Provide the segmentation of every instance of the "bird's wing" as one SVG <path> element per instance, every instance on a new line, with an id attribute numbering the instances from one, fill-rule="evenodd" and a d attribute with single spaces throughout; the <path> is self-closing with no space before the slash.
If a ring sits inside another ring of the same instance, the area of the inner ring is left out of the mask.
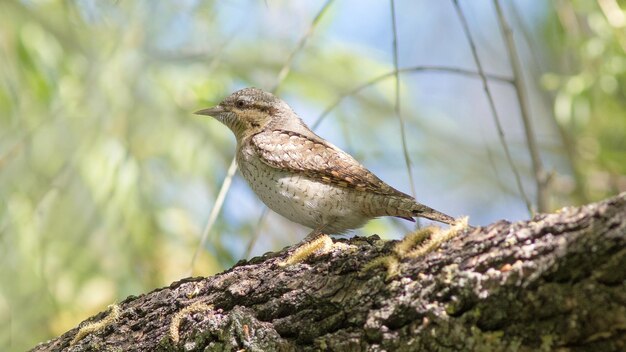
<path id="1" fill-rule="evenodd" d="M 251 138 L 250 142 L 260 158 L 264 163 L 274 168 L 302 174 L 325 183 L 332 184 L 342 187 L 371 192 L 379 194 L 413 198 L 388 185 L 368 170 L 352 157 L 331 144 L 316 136 L 312 137 L 291 131 L 281 130 L 272 130 L 259 133 Z"/>

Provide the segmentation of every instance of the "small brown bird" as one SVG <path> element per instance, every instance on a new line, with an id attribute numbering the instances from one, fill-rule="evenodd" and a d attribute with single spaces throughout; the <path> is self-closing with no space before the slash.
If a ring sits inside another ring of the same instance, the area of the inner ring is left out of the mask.
<path id="1" fill-rule="evenodd" d="M 352 157 L 311 131 L 291 108 L 283 101 L 272 94 L 256 88 L 245 88 L 230 95 L 217 106 L 195 112 L 196 114 L 213 116 L 232 130 L 237 140 L 236 157 L 238 165 L 244 178 L 257 195 L 269 208 L 290 220 L 313 229 L 307 240 L 321 233 L 338 234 L 363 226 L 368 220 L 383 216 L 392 216 L 414 221 L 413 217 L 421 217 L 449 224 L 455 223 L 454 218 L 417 202 L 412 197 L 393 188 L 381 180 Z"/>

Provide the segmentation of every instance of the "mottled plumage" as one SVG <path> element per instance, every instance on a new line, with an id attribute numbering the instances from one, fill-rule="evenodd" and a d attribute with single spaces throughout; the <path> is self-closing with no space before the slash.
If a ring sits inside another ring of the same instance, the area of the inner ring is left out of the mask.
<path id="1" fill-rule="evenodd" d="M 237 161 L 243 176 L 254 191 L 268 207 L 291 220 L 314 229 L 313 234 L 320 232 L 339 233 L 362 226 L 367 220 L 381 216 L 395 216 L 411 220 L 417 216 L 450 224 L 454 223 L 454 218 L 418 203 L 410 196 L 395 189 L 381 180 L 349 155 L 312 132 L 287 104 L 270 93 L 254 88 L 246 88 L 232 94 L 216 107 L 198 111 L 198 114 L 213 116 L 231 129 L 237 138 Z"/>
<path id="2" fill-rule="evenodd" d="M 251 138 L 251 144 L 256 150 L 262 161 L 272 167 L 302 174 L 326 183 L 348 188 L 352 188 L 358 191 L 370 192 L 382 195 L 391 195 L 405 197 L 409 196 L 389 186 L 360 164 L 351 156 L 317 136 L 308 137 L 295 132 L 278 129 L 258 133 Z"/>

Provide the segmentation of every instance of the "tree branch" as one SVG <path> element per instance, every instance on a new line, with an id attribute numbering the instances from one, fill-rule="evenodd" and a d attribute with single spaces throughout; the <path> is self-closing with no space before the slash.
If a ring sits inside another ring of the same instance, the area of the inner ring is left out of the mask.
<path id="1" fill-rule="evenodd" d="M 92 323 L 72 347 L 71 351 L 104 350 L 268 351 L 425 350 L 550 350 L 561 349 L 618 351 L 626 345 L 626 192 L 613 198 L 578 208 L 566 208 L 555 214 L 541 214 L 528 221 L 512 223 L 502 221 L 464 233 L 445 243 L 436 251 L 419 258 L 400 260 L 399 275 L 387 281 L 384 269 L 362 270 L 369 262 L 392 253 L 396 241 L 382 241 L 376 236 L 339 241 L 352 245 L 352 249 L 337 250 L 282 269 L 277 265 L 288 254 L 286 250 L 243 261 L 223 273 L 207 278 L 188 278 L 141 296 L 128 298 L 113 308 L 87 320 Z M 74 328 L 61 336 L 35 347 L 34 351 L 68 351 L 79 329 Z"/>

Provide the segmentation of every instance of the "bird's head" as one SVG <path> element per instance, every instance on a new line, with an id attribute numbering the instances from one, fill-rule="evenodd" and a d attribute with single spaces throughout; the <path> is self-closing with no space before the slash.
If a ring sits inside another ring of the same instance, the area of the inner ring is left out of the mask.
<path id="1" fill-rule="evenodd" d="M 195 114 L 212 116 L 224 124 L 232 130 L 238 141 L 262 130 L 269 124 L 275 120 L 285 118 L 291 110 L 289 106 L 283 101 L 272 94 L 257 88 L 245 88 L 233 93 L 216 106 L 194 112 Z"/>

